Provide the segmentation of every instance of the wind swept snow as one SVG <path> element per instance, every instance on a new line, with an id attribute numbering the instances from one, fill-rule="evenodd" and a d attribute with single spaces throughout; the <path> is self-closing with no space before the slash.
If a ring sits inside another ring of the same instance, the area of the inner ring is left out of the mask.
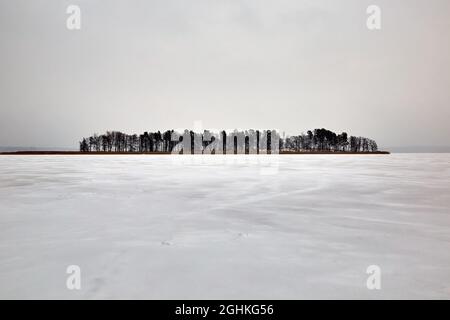
<path id="1" fill-rule="evenodd" d="M 223 299 L 382 298 L 450 298 L 450 154 L 395 154 L 387 155 L 171 156 L 94 156 L 0 156 L 0 298 L 52 298 L 75 299 L 83 298 L 194 299 Z M 81 268 L 81 290 L 68 290 L 66 268 L 74 264 Z M 368 290 L 366 268 L 375 264 L 381 268 L 381 290 Z"/>

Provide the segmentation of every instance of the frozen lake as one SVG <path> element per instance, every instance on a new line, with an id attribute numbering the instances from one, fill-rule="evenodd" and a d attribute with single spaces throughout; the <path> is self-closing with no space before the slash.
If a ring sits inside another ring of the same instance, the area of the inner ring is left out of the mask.
<path id="1" fill-rule="evenodd" d="M 88 298 L 210 299 L 221 298 L 247 299 L 360 298 L 450 298 L 450 154 L 394 154 L 382 155 L 175 156 L 0 156 L 0 298 L 56 298 L 69 299 Z M 366 286 L 368 265 L 378 265 L 381 269 L 381 290 L 369 290 Z M 66 267 L 77 264 L 81 269 L 81 290 L 68 290 Z"/>

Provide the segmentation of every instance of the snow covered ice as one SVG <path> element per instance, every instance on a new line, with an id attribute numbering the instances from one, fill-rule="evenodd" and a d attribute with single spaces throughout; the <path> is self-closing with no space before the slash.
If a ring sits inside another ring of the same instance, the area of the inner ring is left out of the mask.
<path id="1" fill-rule="evenodd" d="M 382 155 L 165 156 L 133 155 L 96 156 L 0 156 L 0 298 L 39 298 L 85 299 L 126 298 L 151 299 L 216 299 L 391 298 L 450 298 L 450 154 L 394 154 Z M 77 264 L 81 269 L 81 290 L 68 290 L 66 267 Z M 368 290 L 366 268 L 377 264 L 381 269 L 381 290 Z"/>

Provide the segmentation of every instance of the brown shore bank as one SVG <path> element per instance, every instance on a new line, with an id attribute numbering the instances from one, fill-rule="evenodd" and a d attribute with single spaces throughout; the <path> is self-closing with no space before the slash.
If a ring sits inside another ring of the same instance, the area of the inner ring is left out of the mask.
<path id="1" fill-rule="evenodd" d="M 85 156 L 92 155 L 171 155 L 171 152 L 90 152 L 68 151 L 16 151 L 12 152 L 0 152 L 0 155 L 87 155 Z M 321 151 L 301 152 L 297 152 L 283 151 L 278 154 L 285 155 L 372 155 L 391 154 L 387 151 L 365 152 L 346 152 L 338 151 L 334 152 L 330 151 Z"/>

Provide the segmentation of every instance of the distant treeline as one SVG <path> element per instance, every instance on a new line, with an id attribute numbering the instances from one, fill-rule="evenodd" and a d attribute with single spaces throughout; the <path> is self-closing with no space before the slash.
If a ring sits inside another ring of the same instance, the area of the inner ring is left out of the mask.
<path id="1" fill-rule="evenodd" d="M 280 149 L 284 151 L 330 151 L 353 152 L 377 152 L 378 148 L 377 144 L 374 140 L 363 137 L 349 136 L 345 131 L 340 134 L 337 134 L 329 130 L 323 128 L 321 129 L 315 129 L 304 134 L 303 133 L 297 136 L 291 136 L 280 140 Z"/>
<path id="2" fill-rule="evenodd" d="M 202 133 L 185 130 L 182 134 L 173 130 L 150 132 L 145 132 L 139 135 L 135 134 L 130 135 L 119 131 L 109 131 L 101 135 L 95 134 L 80 141 L 80 152 L 140 152 L 144 153 L 153 152 L 167 152 L 184 153 L 184 149 L 191 149 L 189 153 L 218 153 L 222 154 L 231 153 L 263 153 L 296 152 L 377 152 L 378 148 L 375 141 L 364 137 L 348 136 L 346 132 L 338 134 L 326 129 L 322 128 L 295 136 L 282 137 L 274 130 L 253 130 L 239 131 L 235 130 L 229 133 L 222 131 L 215 133 L 206 130 Z M 215 144 L 215 148 L 210 147 Z M 275 144 L 277 140 L 279 145 Z"/>

